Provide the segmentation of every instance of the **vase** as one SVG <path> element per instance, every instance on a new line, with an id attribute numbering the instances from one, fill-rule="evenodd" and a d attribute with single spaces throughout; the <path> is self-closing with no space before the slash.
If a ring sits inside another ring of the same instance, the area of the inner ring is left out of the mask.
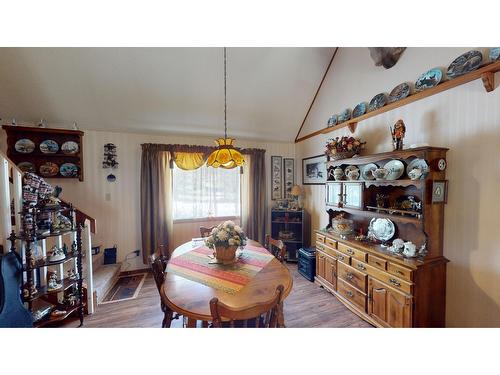
<path id="1" fill-rule="evenodd" d="M 236 260 L 236 251 L 238 247 L 236 246 L 232 246 L 224 247 L 220 246 L 215 248 L 215 253 L 214 253 L 216 260 L 217 258 L 218 263 L 225 264 L 230 264 L 235 262 Z"/>

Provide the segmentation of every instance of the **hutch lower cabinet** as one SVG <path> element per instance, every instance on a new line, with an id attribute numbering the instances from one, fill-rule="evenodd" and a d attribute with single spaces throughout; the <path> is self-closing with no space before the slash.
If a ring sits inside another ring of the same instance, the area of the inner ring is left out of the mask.
<path id="1" fill-rule="evenodd" d="M 443 327 L 445 320 L 446 259 L 442 257 L 426 261 L 419 261 L 394 257 L 379 250 L 379 245 L 374 245 L 345 240 L 319 229 L 316 233 L 316 273 L 315 282 L 333 294 L 352 311 L 370 323 L 378 327 Z"/>

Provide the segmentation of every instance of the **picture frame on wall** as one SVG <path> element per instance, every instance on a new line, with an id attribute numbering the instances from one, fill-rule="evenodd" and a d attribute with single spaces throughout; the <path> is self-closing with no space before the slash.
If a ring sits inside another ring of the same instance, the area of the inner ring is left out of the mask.
<path id="1" fill-rule="evenodd" d="M 432 203 L 447 203 L 447 199 L 448 181 L 446 180 L 434 180 L 432 186 Z"/>
<path id="2" fill-rule="evenodd" d="M 284 168 L 283 166 L 284 178 L 284 198 L 287 199 L 292 199 L 291 192 L 293 185 L 294 187 L 295 181 L 295 176 L 294 159 L 292 158 L 284 158 L 283 162 Z"/>
<path id="3" fill-rule="evenodd" d="M 283 184 L 282 161 L 282 156 L 271 156 L 271 199 L 274 200 L 283 199 Z"/>
<path id="4" fill-rule="evenodd" d="M 325 184 L 327 175 L 326 166 L 326 155 L 320 155 L 302 159 L 302 185 L 321 185 Z"/>

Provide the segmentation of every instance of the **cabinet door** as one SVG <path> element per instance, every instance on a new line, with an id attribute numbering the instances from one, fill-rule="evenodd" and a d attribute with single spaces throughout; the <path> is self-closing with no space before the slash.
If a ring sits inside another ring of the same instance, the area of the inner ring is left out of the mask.
<path id="1" fill-rule="evenodd" d="M 412 316 L 412 298 L 391 288 L 371 277 L 369 277 L 369 288 L 368 292 L 369 298 L 368 311 L 369 315 L 381 324 L 385 326 L 403 328 L 412 326 L 411 318 Z"/>
<path id="2" fill-rule="evenodd" d="M 330 257 L 326 256 L 325 257 L 324 268 L 325 276 L 325 280 L 330 284 L 332 288 L 336 290 L 337 273 L 336 270 L 336 260 Z"/>
<path id="3" fill-rule="evenodd" d="M 323 279 L 325 279 L 325 255 L 319 251 L 317 251 L 316 254 L 316 275 L 322 278 Z"/>
<path id="4" fill-rule="evenodd" d="M 341 200 L 342 192 L 342 183 L 338 182 L 328 182 L 325 184 L 326 192 L 325 190 L 325 195 L 326 205 L 328 205 L 338 207 Z"/>
<path id="5" fill-rule="evenodd" d="M 351 208 L 362 209 L 363 207 L 363 183 L 357 182 L 347 182 L 343 184 L 343 195 L 344 197 L 343 206 L 347 208 Z"/>

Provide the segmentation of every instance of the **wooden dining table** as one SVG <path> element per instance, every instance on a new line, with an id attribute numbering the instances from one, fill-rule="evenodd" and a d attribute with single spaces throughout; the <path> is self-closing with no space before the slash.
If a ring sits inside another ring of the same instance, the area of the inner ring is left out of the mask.
<path id="1" fill-rule="evenodd" d="M 244 287 L 235 293 L 229 293 L 223 290 L 206 285 L 198 281 L 192 280 L 168 271 L 168 265 L 164 283 L 161 290 L 163 301 L 171 310 L 187 318 L 187 327 L 196 327 L 197 321 L 208 322 L 212 320 L 209 304 L 210 300 L 215 297 L 224 304 L 235 309 L 242 309 L 251 305 L 268 301 L 275 295 L 276 289 L 279 285 L 283 285 L 284 289 L 281 301 L 278 307 L 278 326 L 285 327 L 283 308 L 283 301 L 289 294 L 292 288 L 293 282 L 289 269 L 274 257 L 260 271 L 256 273 Z M 187 253 L 202 245 L 190 241 L 176 248 L 172 254 L 171 259 Z M 263 248 L 258 242 L 249 239 L 247 245 Z"/>

